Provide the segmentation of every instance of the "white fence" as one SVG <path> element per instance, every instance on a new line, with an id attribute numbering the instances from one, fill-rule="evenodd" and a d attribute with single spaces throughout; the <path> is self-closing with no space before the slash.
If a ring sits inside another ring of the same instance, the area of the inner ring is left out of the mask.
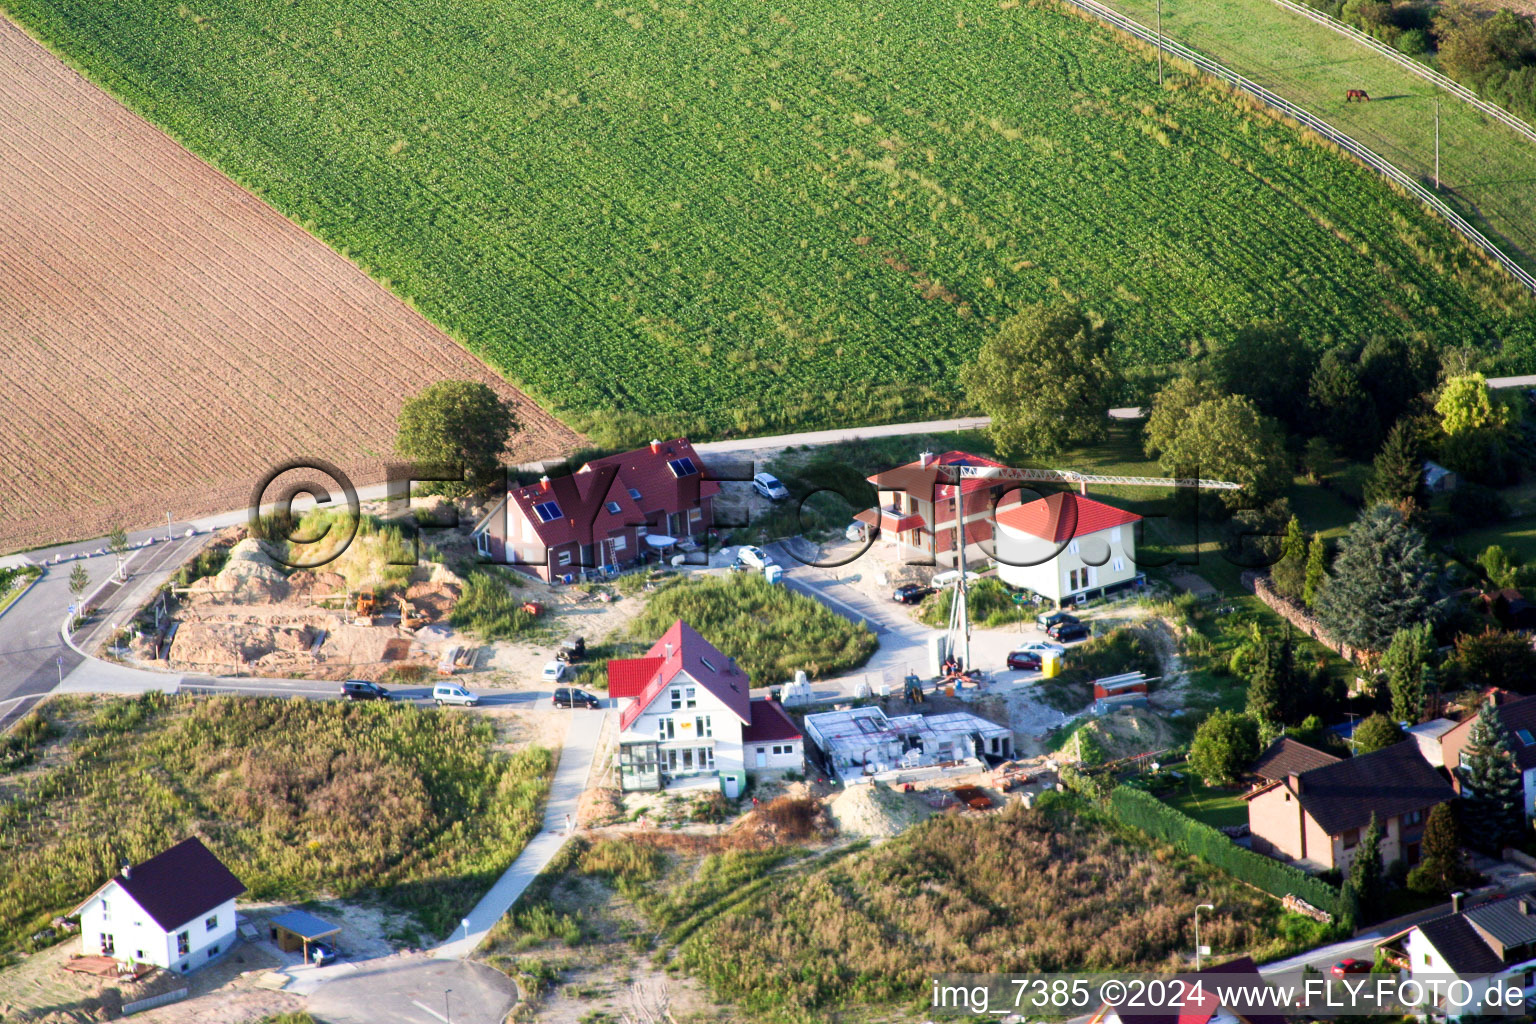
<path id="1" fill-rule="evenodd" d="M 1441 217 L 1445 222 L 1502 267 L 1527 289 L 1536 293 L 1536 279 L 1459 214 L 1407 173 L 1351 137 L 1310 112 L 1184 45 L 1158 34 L 1134 20 L 1094 0 L 1064 0 L 1091 16 L 1144 42 L 1156 46 L 1278 111 L 1341 148 L 1394 183 Z"/>
<path id="2" fill-rule="evenodd" d="M 1531 140 L 1536 142 L 1536 128 L 1493 103 L 1481 99 L 1473 91 L 1421 62 L 1387 45 L 1366 33 L 1327 14 L 1292 0 L 1271 0 L 1276 4 L 1336 31 L 1398 63 L 1420 77 L 1449 92 Z"/>

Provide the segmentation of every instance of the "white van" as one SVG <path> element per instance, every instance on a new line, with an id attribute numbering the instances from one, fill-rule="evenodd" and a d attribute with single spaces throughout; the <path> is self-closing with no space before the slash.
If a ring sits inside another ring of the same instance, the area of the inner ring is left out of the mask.
<path id="1" fill-rule="evenodd" d="M 468 691 L 460 685 L 451 683 L 439 683 L 434 686 L 432 696 L 437 705 L 452 704 L 466 706 L 476 706 L 479 702 L 479 697 Z"/>

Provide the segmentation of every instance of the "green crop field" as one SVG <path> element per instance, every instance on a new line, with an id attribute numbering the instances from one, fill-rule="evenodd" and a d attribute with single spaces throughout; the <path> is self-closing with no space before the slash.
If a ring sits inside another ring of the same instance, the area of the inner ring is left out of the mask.
<path id="1" fill-rule="evenodd" d="M 1423 329 L 1453 341 L 1529 345 L 1536 336 L 1536 304 L 1370 173 L 1204 84 L 1177 76 L 1160 92 L 1149 60 L 1101 29 L 1048 7 L 987 0 L 882 7 L 836 0 L 632 0 L 258 2 L 254 0 L 0 0 L 5 10 L 96 81 L 360 264 L 573 424 L 611 441 L 671 428 L 703 434 L 878 420 L 963 409 L 957 374 L 996 320 L 1028 301 L 1068 298 L 1115 322 L 1129 364 L 1154 365 L 1185 352 L 1190 341 L 1262 318 L 1283 319 L 1319 346 L 1332 338 Z"/>
<path id="2" fill-rule="evenodd" d="M 1162 27 L 1167 36 L 1190 46 L 1315 113 L 1432 188 L 1435 170 L 1435 98 L 1440 98 L 1440 197 L 1527 268 L 1536 272 L 1536 178 L 1530 170 L 1536 159 L 1536 144 L 1365 45 L 1266 0 L 1169 0 L 1162 4 Z M 1103 0 L 1110 6 L 1149 26 L 1156 20 L 1157 0 Z M 1346 103 L 1349 88 L 1364 88 L 1372 98 L 1371 103 Z"/>

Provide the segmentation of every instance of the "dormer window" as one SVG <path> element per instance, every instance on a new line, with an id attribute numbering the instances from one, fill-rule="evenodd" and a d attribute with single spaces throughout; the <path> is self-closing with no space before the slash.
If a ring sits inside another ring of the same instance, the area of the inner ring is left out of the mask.
<path id="1" fill-rule="evenodd" d="M 628 493 L 632 500 L 639 502 L 642 498 L 642 493 L 637 489 L 632 487 L 628 489 Z"/>

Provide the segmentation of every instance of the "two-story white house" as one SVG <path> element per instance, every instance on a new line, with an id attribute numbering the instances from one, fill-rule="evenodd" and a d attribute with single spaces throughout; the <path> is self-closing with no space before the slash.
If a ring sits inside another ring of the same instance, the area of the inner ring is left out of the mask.
<path id="1" fill-rule="evenodd" d="M 1511 1008 L 1506 995 L 1518 990 L 1527 997 L 1536 997 L 1536 898 L 1526 895 L 1492 901 L 1463 911 L 1460 893 L 1453 898 L 1453 912 L 1379 941 L 1399 968 L 1406 959 L 1406 974 L 1422 984 L 1439 979 L 1443 985 L 1460 978 L 1468 988 L 1457 995 L 1462 1005 L 1443 1003 L 1438 1009 L 1449 1018 L 1507 1013 Z M 1497 981 L 1500 992 L 1495 996 L 1489 991 Z M 1523 1006 L 1515 1006 L 1518 1015 L 1525 1013 Z"/>
<path id="2" fill-rule="evenodd" d="M 1000 579 L 1011 585 L 1024 588 L 1058 603 L 1129 583 L 1136 579 L 1134 524 L 1143 517 L 1086 497 L 1067 492 L 1063 492 L 997 512 L 994 550 Z"/>
<path id="3" fill-rule="evenodd" d="M 608 666 L 609 693 L 621 707 L 619 749 L 621 788 L 625 790 L 658 789 L 676 780 L 717 778 L 726 796 L 735 798 L 744 786 L 746 773 L 797 770 L 803 765 L 803 741 L 799 731 L 775 701 L 751 699 L 748 674 L 683 621 L 678 619 L 643 657 L 611 660 Z"/>
<path id="4" fill-rule="evenodd" d="M 151 964 L 185 974 L 225 953 L 236 941 L 235 899 L 246 888 L 199 839 L 192 837 L 138 865 L 125 866 L 120 874 L 103 885 L 73 912 L 80 917 L 83 953 L 88 956 L 105 955 L 124 962 Z"/>

